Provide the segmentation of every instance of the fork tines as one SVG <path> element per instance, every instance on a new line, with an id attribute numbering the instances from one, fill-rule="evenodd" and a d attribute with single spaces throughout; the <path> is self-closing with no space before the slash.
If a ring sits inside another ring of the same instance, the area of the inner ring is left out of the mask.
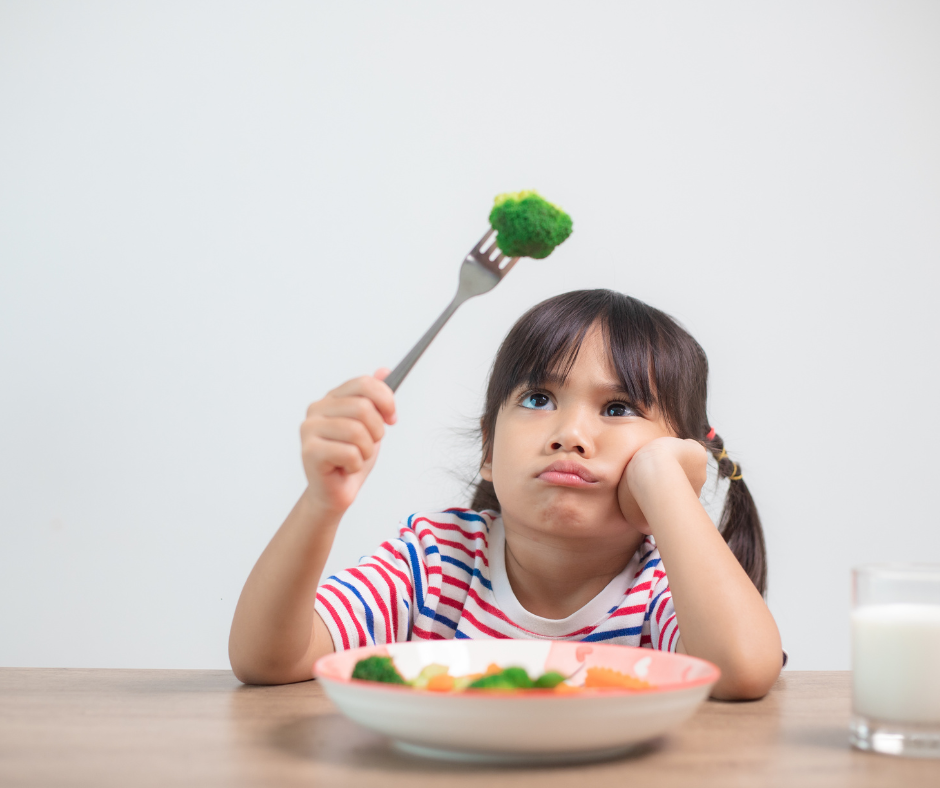
<path id="1" fill-rule="evenodd" d="M 471 251 L 468 256 L 474 259 L 489 270 L 501 277 L 507 273 L 519 258 L 510 258 L 504 263 L 507 259 L 498 246 L 495 239 L 496 231 L 491 228 Z"/>

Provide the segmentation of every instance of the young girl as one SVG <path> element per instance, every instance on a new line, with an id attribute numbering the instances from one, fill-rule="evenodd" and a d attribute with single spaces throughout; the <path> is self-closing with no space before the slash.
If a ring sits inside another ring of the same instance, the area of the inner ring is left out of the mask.
<path id="1" fill-rule="evenodd" d="M 388 370 L 347 382 L 310 407 L 301 431 L 307 488 L 252 570 L 238 602 L 231 630 L 230 657 L 236 676 L 245 683 L 283 683 L 310 680 L 313 661 L 335 650 L 404 640 L 460 638 L 540 638 L 606 642 L 676 651 L 707 659 L 722 669 L 712 695 L 729 699 L 759 698 L 769 690 L 782 666 L 780 636 L 764 600 L 766 565 L 761 525 L 739 467 L 730 460 L 706 415 L 707 358 L 698 343 L 669 316 L 630 297 L 606 289 L 566 293 L 535 306 L 518 321 L 501 346 L 491 371 L 482 421 L 481 479 L 470 508 L 411 515 L 374 555 L 317 586 L 341 518 L 375 464 L 386 426 L 396 423 L 394 395 L 382 381 Z"/>

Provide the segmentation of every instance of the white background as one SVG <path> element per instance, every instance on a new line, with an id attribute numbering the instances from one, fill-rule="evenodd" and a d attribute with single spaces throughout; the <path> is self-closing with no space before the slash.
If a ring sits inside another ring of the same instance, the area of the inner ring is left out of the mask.
<path id="1" fill-rule="evenodd" d="M 476 2 L 468 3 L 0 3 L 0 665 L 195 668 L 227 667 L 227 634 L 237 596 L 253 563 L 303 488 L 297 432 L 307 404 L 348 377 L 396 363 L 452 297 L 460 260 L 482 233 L 494 194 L 535 187 L 574 216 L 575 235 L 546 261 L 523 260 L 495 291 L 462 307 L 399 391 L 400 421 L 386 441 L 376 470 L 344 523 L 328 566 L 347 566 L 395 531 L 398 519 L 417 509 L 464 503 L 477 458 L 472 436 L 489 364 L 503 335 L 526 308 L 552 294 L 589 286 L 629 292 L 678 317 L 705 347 L 711 362 L 710 417 L 740 464 L 763 514 L 769 550 L 771 604 L 796 669 L 848 669 L 849 569 L 856 563 L 890 559 L 940 561 L 936 491 L 940 388 L 936 291 L 940 244 L 940 5 L 935 2 L 640 3 Z"/>

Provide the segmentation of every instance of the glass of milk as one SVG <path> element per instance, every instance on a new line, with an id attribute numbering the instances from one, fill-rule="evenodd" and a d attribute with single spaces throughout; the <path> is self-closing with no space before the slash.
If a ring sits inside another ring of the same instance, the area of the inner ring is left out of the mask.
<path id="1" fill-rule="evenodd" d="M 858 567 L 853 570 L 853 607 L 851 617 L 853 682 L 853 714 L 851 724 L 851 742 L 856 748 L 896 755 L 940 758 L 940 565 L 914 564 L 885 564 Z"/>

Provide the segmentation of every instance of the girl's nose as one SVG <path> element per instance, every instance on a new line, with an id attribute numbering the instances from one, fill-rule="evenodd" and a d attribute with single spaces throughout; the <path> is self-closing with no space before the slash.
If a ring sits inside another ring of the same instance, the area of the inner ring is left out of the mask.
<path id="1" fill-rule="evenodd" d="M 559 426 L 554 435 L 550 445 L 552 451 L 561 451 L 576 452 L 583 456 L 590 457 L 593 452 L 593 444 L 582 425 L 575 420 L 569 420 Z"/>

